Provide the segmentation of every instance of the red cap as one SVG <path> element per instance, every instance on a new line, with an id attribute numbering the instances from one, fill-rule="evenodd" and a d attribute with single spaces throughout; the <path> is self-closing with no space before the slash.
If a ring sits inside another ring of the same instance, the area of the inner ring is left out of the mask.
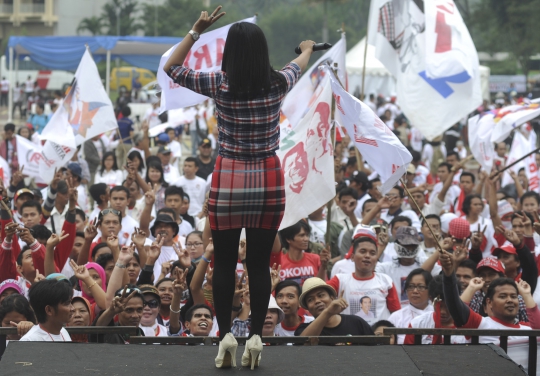
<path id="1" fill-rule="evenodd" d="M 497 259 L 493 257 L 486 257 L 488 258 L 483 258 L 478 264 L 476 268 L 477 272 L 480 268 L 485 267 L 490 268 L 495 271 L 499 273 L 505 273 L 505 270 L 503 264 Z"/>
<path id="2" fill-rule="evenodd" d="M 463 239 L 467 238 L 471 235 L 470 226 L 469 222 L 463 218 L 456 218 L 451 220 L 449 224 L 449 235 L 457 239 Z"/>
<path id="3" fill-rule="evenodd" d="M 378 247 L 378 239 L 376 234 L 372 228 L 371 226 L 367 226 L 360 224 L 355 228 L 352 239 L 354 243 L 354 240 L 361 237 L 365 237 L 369 238 L 374 241 L 377 245 Z M 345 257 L 346 259 L 350 259 L 352 257 L 353 251 L 353 244 L 351 244 L 351 246 L 348 253 L 347 253 Z"/>
<path id="4" fill-rule="evenodd" d="M 493 256 L 498 257 L 501 251 L 511 254 L 517 255 L 517 252 L 515 247 L 509 242 L 505 242 L 501 247 L 496 248 L 492 250 L 492 255 L 495 255 Z"/>

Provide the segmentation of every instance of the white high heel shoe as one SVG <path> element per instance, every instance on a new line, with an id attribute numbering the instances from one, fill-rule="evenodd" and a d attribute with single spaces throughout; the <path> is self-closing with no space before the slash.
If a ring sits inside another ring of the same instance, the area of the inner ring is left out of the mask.
<path id="1" fill-rule="evenodd" d="M 261 337 L 258 335 L 253 335 L 246 343 L 244 353 L 243 352 L 241 363 L 243 367 L 251 366 L 252 371 L 256 367 L 258 367 L 261 359 L 261 354 L 263 347 Z"/>
<path id="2" fill-rule="evenodd" d="M 237 341 L 231 333 L 227 333 L 219 344 L 219 349 L 217 357 L 215 359 L 215 363 L 217 368 L 225 368 L 236 367 L 236 352 L 238 345 Z"/>

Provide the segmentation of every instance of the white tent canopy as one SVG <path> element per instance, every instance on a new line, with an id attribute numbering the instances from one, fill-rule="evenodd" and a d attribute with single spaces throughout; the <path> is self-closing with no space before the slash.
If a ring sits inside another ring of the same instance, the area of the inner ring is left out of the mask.
<path id="1" fill-rule="evenodd" d="M 370 94 L 389 96 L 395 95 L 396 89 L 396 83 L 394 78 L 379 60 L 375 56 L 375 47 L 369 44 L 367 48 L 366 61 L 365 88 L 364 92 L 366 96 Z M 346 66 L 348 77 L 348 87 L 350 92 L 360 91 L 362 84 L 362 75 L 364 63 L 364 55 L 366 38 L 364 38 L 346 53 Z M 490 68 L 480 65 L 481 83 L 483 98 L 489 100 L 490 96 L 489 87 Z"/>

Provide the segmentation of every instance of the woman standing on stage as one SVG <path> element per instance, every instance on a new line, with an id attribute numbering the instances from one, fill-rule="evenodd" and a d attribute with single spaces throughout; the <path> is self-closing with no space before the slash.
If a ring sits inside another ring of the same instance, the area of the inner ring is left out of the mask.
<path id="1" fill-rule="evenodd" d="M 224 49 L 221 71 L 204 73 L 192 70 L 182 65 L 190 49 L 202 33 L 225 14 L 219 5 L 210 15 L 204 10 L 191 30 L 173 52 L 164 67 L 165 72 L 179 85 L 214 99 L 218 124 L 220 149 L 213 174 L 208 206 L 209 216 L 214 247 L 213 297 L 221 339 L 218 356 L 215 360 L 217 368 L 235 366 L 236 341 L 230 331 L 231 314 L 235 283 L 233 276 L 237 264 L 239 239 L 242 228 L 246 228 L 247 255 L 246 261 L 249 272 L 249 288 L 251 300 L 251 330 L 242 359 L 242 366 L 258 366 L 262 349 L 261 335 L 269 300 L 271 285 L 269 266 L 271 251 L 285 208 L 284 176 L 279 159 L 276 155 L 280 140 L 279 119 L 282 102 L 308 64 L 314 41 L 305 41 L 300 44 L 302 54 L 279 71 L 274 71 L 270 64 L 267 43 L 263 31 L 255 24 L 243 22 L 233 24 L 229 30 Z"/>

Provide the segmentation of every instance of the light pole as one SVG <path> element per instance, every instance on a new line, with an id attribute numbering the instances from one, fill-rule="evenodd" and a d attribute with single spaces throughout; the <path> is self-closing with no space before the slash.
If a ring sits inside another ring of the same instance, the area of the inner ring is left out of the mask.
<path id="1" fill-rule="evenodd" d="M 154 3 L 154 36 L 158 36 L 158 28 L 157 24 L 158 20 L 158 5 L 157 0 L 155 0 Z"/>
<path id="2" fill-rule="evenodd" d="M 121 9 L 117 5 L 116 10 L 116 22 L 117 36 L 120 36 L 120 15 Z M 120 58 L 116 57 L 115 62 L 116 67 L 118 68 L 119 66 L 119 59 Z M 118 91 L 120 89 L 117 87 Z M 118 86 L 118 82 L 117 81 L 117 86 Z"/>

